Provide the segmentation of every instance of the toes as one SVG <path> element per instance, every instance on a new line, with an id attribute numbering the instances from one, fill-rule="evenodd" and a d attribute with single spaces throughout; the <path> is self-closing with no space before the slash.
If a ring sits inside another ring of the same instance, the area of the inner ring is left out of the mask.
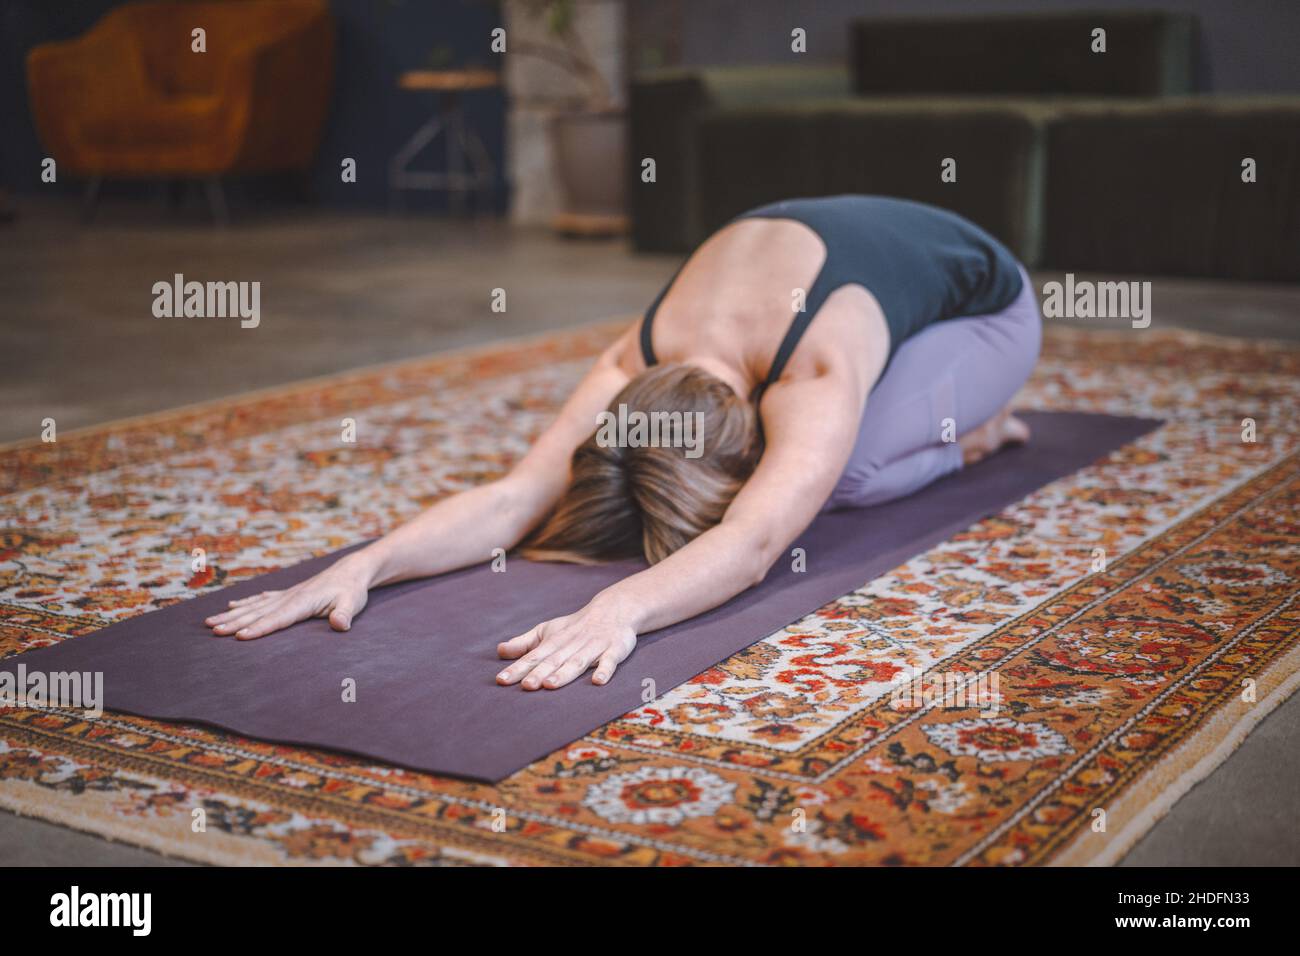
<path id="1" fill-rule="evenodd" d="M 1013 415 L 1008 415 L 1003 425 L 1003 435 L 1006 442 L 1022 444 L 1028 441 L 1030 436 L 1030 430 L 1027 424 L 1020 419 Z"/>

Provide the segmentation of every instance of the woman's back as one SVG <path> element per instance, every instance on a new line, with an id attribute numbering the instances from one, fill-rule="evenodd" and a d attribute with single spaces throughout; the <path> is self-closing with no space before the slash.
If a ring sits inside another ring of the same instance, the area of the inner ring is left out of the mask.
<path id="1" fill-rule="evenodd" d="M 875 298 L 889 330 L 891 356 L 903 342 L 933 322 L 969 315 L 987 314 L 1005 307 L 1021 292 L 1020 265 L 1006 247 L 976 225 L 948 211 L 910 201 L 874 196 L 845 195 L 778 202 L 740 215 L 702 245 L 646 313 L 643 347 L 649 365 L 656 355 L 653 344 L 660 339 L 712 352 L 717 338 L 736 348 L 738 335 L 773 357 L 787 326 L 795 330 L 778 360 L 782 366 L 828 298 L 846 285 L 861 286 Z M 673 328 L 651 337 L 660 308 Z"/>

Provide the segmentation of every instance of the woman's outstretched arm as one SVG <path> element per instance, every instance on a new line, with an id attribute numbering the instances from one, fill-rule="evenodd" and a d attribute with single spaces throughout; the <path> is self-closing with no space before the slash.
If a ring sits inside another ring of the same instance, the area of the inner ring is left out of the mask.
<path id="1" fill-rule="evenodd" d="M 852 451 L 867 388 L 850 374 L 825 375 L 775 385 L 764 399 L 763 408 L 767 447 L 756 470 L 733 501 L 721 522 L 652 567 L 611 585 L 575 614 L 545 622 L 498 647 L 500 656 L 517 659 L 497 676 L 500 684 L 518 683 L 528 690 L 564 686 L 594 666 L 593 682 L 603 685 L 634 648 L 637 635 L 677 623 L 714 608 L 762 580 L 772 566 L 813 519 L 833 489 Z"/>
<path id="2" fill-rule="evenodd" d="M 511 549 L 537 524 L 563 493 L 568 481 L 570 459 L 575 449 L 595 430 L 597 416 L 631 377 L 625 366 L 629 345 L 635 342 L 635 327 L 608 349 L 599 359 L 531 449 L 505 477 L 438 501 L 414 518 L 365 547 L 341 558 L 327 569 L 287 590 L 264 592 L 231 604 L 230 610 L 204 621 L 217 634 L 246 639 L 259 638 L 307 618 L 326 616 L 335 630 L 347 630 L 365 605 L 371 587 L 448 572 L 491 559 L 493 548 Z"/>
<path id="3" fill-rule="evenodd" d="M 626 335 L 602 355 L 564 405 L 554 422 L 544 431 L 517 465 L 503 478 L 445 499 L 357 553 L 363 556 L 372 574 L 371 587 L 439 574 L 489 560 L 495 547 L 509 551 L 545 516 L 567 488 L 573 451 L 596 430 L 598 415 L 631 378 L 620 362 L 628 341 Z"/>

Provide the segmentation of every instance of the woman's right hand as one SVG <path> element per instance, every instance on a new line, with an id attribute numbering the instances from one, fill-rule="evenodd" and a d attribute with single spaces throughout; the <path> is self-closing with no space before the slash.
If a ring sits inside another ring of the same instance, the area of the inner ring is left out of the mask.
<path id="1" fill-rule="evenodd" d="M 356 555 L 348 555 L 318 574 L 286 590 L 270 591 L 229 602 L 230 610 L 207 618 L 204 623 L 218 636 L 233 635 L 239 640 L 256 639 L 311 617 L 328 617 L 331 627 L 339 631 L 349 631 L 352 620 L 367 604 L 371 573 L 363 561 L 355 560 Z"/>

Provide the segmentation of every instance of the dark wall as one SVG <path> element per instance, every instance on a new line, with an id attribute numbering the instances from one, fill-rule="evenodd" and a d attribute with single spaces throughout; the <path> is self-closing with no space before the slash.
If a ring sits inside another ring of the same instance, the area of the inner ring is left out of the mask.
<path id="1" fill-rule="evenodd" d="M 440 66 L 498 66 L 489 48 L 490 31 L 501 22 L 494 4 L 476 0 L 330 0 L 337 27 L 337 55 L 332 108 L 311 177 L 314 196 L 329 204 L 378 206 L 386 202 L 387 160 L 436 107 L 434 93 L 397 91 L 394 80 L 402 70 L 429 67 L 431 58 Z M 38 43 L 77 36 L 122 0 L 3 0 L 0 4 L 0 115 L 4 121 L 0 140 L 0 184 L 22 194 L 52 188 L 39 182 L 40 162 L 45 154 L 33 128 L 27 102 L 25 56 Z M 505 104 L 500 90 L 468 94 L 463 100 L 467 124 L 478 132 L 499 172 L 503 167 Z M 357 159 L 358 182 L 343 185 L 338 174 L 343 156 Z M 422 168 L 439 168 L 441 143 L 434 143 Z M 245 183 L 243 188 L 259 195 L 282 187 L 272 184 Z M 419 195 L 411 204 L 437 205 Z M 61 189 L 76 189 L 76 183 L 59 183 Z M 502 182 L 497 191 L 504 208 Z"/>
<path id="2" fill-rule="evenodd" d="M 1202 50 L 1200 87 L 1223 92 L 1300 92 L 1300 59 L 1294 46 L 1300 34 L 1300 2 L 1293 0 L 1033 0 L 820 0 L 798 4 L 784 0 L 701 0 L 679 4 L 675 40 L 662 44 L 680 51 L 681 62 L 690 65 L 757 63 L 789 58 L 789 31 L 796 26 L 807 30 L 809 58 L 844 59 L 848 21 L 869 16 L 982 14 L 1057 10 L 1150 9 L 1190 13 L 1199 19 Z M 651 11 L 665 0 L 631 0 Z"/>

